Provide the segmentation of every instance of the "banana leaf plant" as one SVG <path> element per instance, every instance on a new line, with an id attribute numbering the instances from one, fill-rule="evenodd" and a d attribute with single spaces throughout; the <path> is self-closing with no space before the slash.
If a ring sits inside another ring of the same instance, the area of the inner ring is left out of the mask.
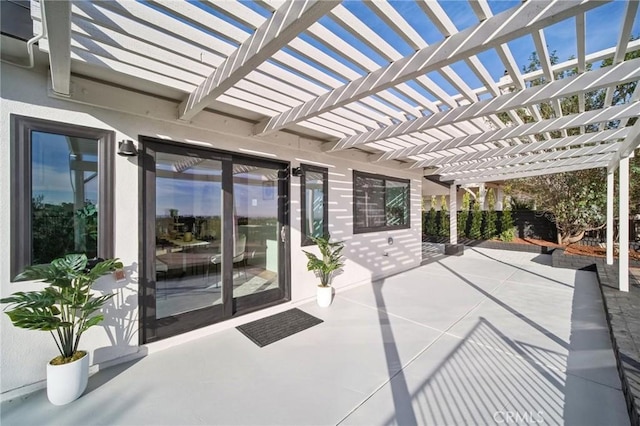
<path id="1" fill-rule="evenodd" d="M 54 360 L 58 364 L 63 364 L 79 358 L 76 354 L 82 334 L 89 328 L 98 324 L 104 319 L 103 315 L 97 312 L 114 294 L 94 296 L 91 291 L 93 285 L 98 278 L 123 267 L 122 263 L 117 259 L 101 260 L 103 259 L 90 260 L 83 254 L 70 254 L 54 260 L 50 264 L 30 266 L 15 279 L 20 280 L 41 280 L 50 285 L 41 291 L 17 292 L 8 297 L 0 299 L 0 303 L 10 304 L 5 308 L 5 312 L 16 327 L 32 330 L 49 331 L 54 340 L 61 355 Z"/>
<path id="2" fill-rule="evenodd" d="M 321 258 L 310 252 L 303 250 L 308 259 L 307 267 L 308 271 L 314 271 L 320 279 L 320 286 L 325 287 L 329 286 L 333 274 L 344 265 L 343 259 L 341 254 L 344 247 L 344 243 L 340 241 L 336 242 L 330 242 L 330 236 L 326 237 L 316 237 L 311 240 L 317 245 L 320 252 Z"/>

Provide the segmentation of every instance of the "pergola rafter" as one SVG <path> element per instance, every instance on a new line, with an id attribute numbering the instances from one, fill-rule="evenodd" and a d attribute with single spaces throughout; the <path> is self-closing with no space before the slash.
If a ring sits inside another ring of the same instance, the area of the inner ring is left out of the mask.
<path id="1" fill-rule="evenodd" d="M 604 120 L 608 121 L 628 118 L 640 115 L 640 103 L 636 103 L 628 105 L 620 105 L 613 107 L 589 111 L 579 114 L 550 119 L 495 131 L 491 131 L 459 138 L 450 139 L 405 150 L 402 157 L 438 152 L 466 146 L 474 146 L 502 140 L 507 138 L 538 134 L 547 131 L 558 131 L 575 127 L 582 123 L 588 124 Z M 428 162 L 419 160 L 411 167 L 416 168 L 426 166 Z M 384 159 L 384 155 L 377 160 Z M 535 145 L 531 143 L 524 146 Z"/>
<path id="2" fill-rule="evenodd" d="M 501 167 L 505 167 L 570 158 L 575 158 L 598 154 L 616 152 L 618 148 L 616 141 L 593 146 L 578 148 L 561 150 L 536 154 L 525 155 L 500 159 L 493 159 L 485 161 L 446 166 L 443 166 L 437 169 L 436 173 L 442 176 L 463 172 L 470 172 Z"/>
<path id="3" fill-rule="evenodd" d="M 207 106 L 214 100 L 256 68 L 260 64 L 265 61 L 317 20 L 340 3 L 335 0 L 325 0 L 319 1 L 309 0 L 311 1 L 285 3 L 234 52 L 190 94 L 188 98 L 179 105 L 179 119 L 188 120 Z"/>
<path id="4" fill-rule="evenodd" d="M 264 134 L 278 130 L 320 114 L 338 106 L 342 106 L 426 73 L 454 63 L 469 56 L 544 27 L 550 24 L 595 7 L 598 3 L 590 2 L 575 3 L 571 2 L 540 1 L 527 2 L 518 7 L 509 10 L 455 34 L 439 43 L 420 50 L 412 55 L 403 58 L 366 76 L 360 78 L 315 99 L 298 106 L 260 123 L 255 129 L 255 134 Z"/>
<path id="5" fill-rule="evenodd" d="M 640 90 L 611 106 L 615 87 L 640 80 L 640 59 L 625 61 L 625 54 L 640 49 L 640 40 L 629 39 L 638 20 L 638 1 L 616 7 L 621 18 L 613 42 L 598 51 L 587 51 L 590 25 L 588 14 L 608 7 L 606 0 L 544 0 L 523 2 L 495 15 L 487 0 L 477 0 L 468 3 L 473 13 L 460 21 L 459 10 L 441 2 L 415 0 L 400 4 L 384 0 L 369 2 L 286 1 L 285 0 L 176 2 L 163 0 L 144 2 L 113 0 L 108 2 L 31 1 L 35 32 L 45 31 L 37 6 L 43 2 L 48 27 L 57 22 L 39 43 L 40 49 L 49 53 L 53 91 L 66 95 L 69 77 L 77 66 L 76 74 L 91 76 L 91 69 L 101 69 L 99 76 L 105 76 L 104 70 L 133 79 L 130 87 L 145 91 L 157 87 L 163 99 L 176 99 L 177 119 L 198 121 L 204 108 L 208 114 L 219 112 L 254 123 L 253 134 L 266 135 L 283 130 L 318 140 L 319 149 L 339 156 L 345 150 L 382 167 L 408 169 L 435 167 L 469 175 L 480 163 L 483 167 L 500 163 L 501 177 L 522 165 L 517 162 L 546 160 L 538 163 L 557 171 L 557 161 L 573 156 L 588 155 L 588 147 L 609 144 L 619 148 L 613 160 L 630 155 L 629 120 L 639 115 Z M 548 42 L 557 39 L 557 22 L 575 26 L 575 57 L 553 64 L 548 53 L 559 48 Z M 514 53 L 516 39 L 527 38 L 540 58 L 540 69 L 525 72 Z M 594 110 L 586 97 L 602 90 L 605 103 L 602 109 Z M 590 69 L 590 65 L 608 58 L 615 64 L 607 68 Z M 576 107 L 563 111 L 567 98 L 577 97 Z M 140 89 L 134 82 L 148 82 L 150 85 Z M 609 143 L 627 137 L 627 143 Z M 577 74 L 571 77 L 558 77 L 568 72 Z M 114 82 L 126 86 L 121 77 Z M 274 134 L 264 139 L 274 142 Z M 425 25 L 415 26 L 416 18 Z"/>
<path id="6" fill-rule="evenodd" d="M 71 7 L 70 3 L 50 0 L 44 0 L 40 6 L 45 8 L 45 29 L 46 27 L 50 54 L 50 70 L 52 87 L 53 91 L 62 96 L 68 96 L 70 92 L 70 83 L 71 61 L 70 53 L 71 39 Z"/>
<path id="7" fill-rule="evenodd" d="M 470 172 L 453 173 L 440 177 L 440 181 L 458 181 L 467 180 L 475 178 L 483 178 L 491 176 L 497 181 L 504 180 L 504 177 L 512 174 L 539 171 L 543 171 L 549 168 L 555 168 L 561 171 L 561 167 L 569 167 L 581 165 L 592 165 L 586 168 L 594 168 L 593 165 L 598 163 L 599 167 L 608 162 L 614 157 L 614 153 L 603 153 L 595 155 L 566 158 L 549 161 L 517 165 L 509 167 L 498 167 L 491 169 L 481 170 Z"/>
<path id="8" fill-rule="evenodd" d="M 537 103 L 550 99 L 571 96 L 576 94 L 599 89 L 614 84 L 618 84 L 638 80 L 640 76 L 640 59 L 636 59 L 613 66 L 570 77 L 565 79 L 544 85 L 532 87 L 523 91 L 505 94 L 497 98 L 459 107 L 457 109 L 401 123 L 381 129 L 345 138 L 333 145 L 329 150 L 340 150 L 374 141 L 433 128 L 467 119 L 471 116 L 477 117 Z"/>
<path id="9" fill-rule="evenodd" d="M 450 182 L 458 185 L 484 183 L 489 182 L 500 181 L 508 179 L 517 179 L 566 172 L 571 172 L 596 168 L 602 168 L 607 166 L 608 161 L 597 161 L 570 165 L 556 163 L 552 163 L 541 169 L 526 171 L 510 169 L 512 170 L 505 169 L 500 171 L 496 171 L 492 174 L 488 173 L 459 177 Z"/>
<path id="10" fill-rule="evenodd" d="M 522 156 L 525 154 L 588 145 L 614 140 L 624 139 L 629 134 L 630 128 L 625 126 L 625 128 L 613 129 L 600 132 L 595 132 L 541 141 L 539 142 L 488 150 L 480 152 L 473 152 L 462 154 L 443 156 L 433 159 L 420 161 L 420 167 L 427 168 L 439 166 L 453 165 L 463 163 L 476 162 L 497 158 L 502 158 L 514 156 Z"/>

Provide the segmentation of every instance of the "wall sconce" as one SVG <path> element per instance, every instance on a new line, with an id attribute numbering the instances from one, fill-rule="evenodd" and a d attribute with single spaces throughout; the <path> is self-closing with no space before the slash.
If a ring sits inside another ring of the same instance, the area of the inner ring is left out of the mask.
<path id="1" fill-rule="evenodd" d="M 297 177 L 301 177 L 303 176 L 303 172 L 301 168 L 302 167 L 296 167 L 291 169 L 291 175 Z"/>
<path id="2" fill-rule="evenodd" d="M 118 143 L 118 155 L 123 156 L 137 156 L 139 153 L 133 141 L 131 140 L 123 140 Z"/>

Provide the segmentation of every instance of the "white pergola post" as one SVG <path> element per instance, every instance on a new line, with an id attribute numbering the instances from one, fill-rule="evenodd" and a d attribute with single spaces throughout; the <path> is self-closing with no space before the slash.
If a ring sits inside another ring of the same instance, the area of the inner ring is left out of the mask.
<path id="1" fill-rule="evenodd" d="M 614 237 L 613 239 L 614 230 L 614 171 L 608 171 L 607 176 L 607 200 L 606 223 L 606 261 L 608 265 L 612 265 L 614 258 Z"/>
<path id="2" fill-rule="evenodd" d="M 449 200 L 450 222 L 450 244 L 457 244 L 457 190 L 455 182 L 450 185 L 449 192 Z"/>
<path id="3" fill-rule="evenodd" d="M 621 159 L 619 163 L 619 241 L 619 290 L 629 292 L 629 158 L 628 156 Z"/>

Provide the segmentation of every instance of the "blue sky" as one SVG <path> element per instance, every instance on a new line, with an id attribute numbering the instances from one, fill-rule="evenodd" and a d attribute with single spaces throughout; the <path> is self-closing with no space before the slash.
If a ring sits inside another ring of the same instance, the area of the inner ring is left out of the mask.
<path id="1" fill-rule="evenodd" d="M 616 45 L 626 4 L 626 0 L 617 0 L 588 11 L 586 15 L 587 35 L 586 46 L 587 54 Z M 409 55 L 414 51 L 406 42 L 387 27 L 368 6 L 359 0 L 345 0 L 342 5 L 359 18 L 380 35 L 401 55 Z M 424 39 L 429 45 L 439 42 L 445 38 L 427 18 L 416 2 L 410 0 L 389 0 L 391 4 Z M 544 30 L 549 52 L 556 51 L 560 61 L 566 60 L 576 53 L 575 18 L 570 18 Z M 321 18 L 320 23 L 365 54 L 381 67 L 390 63 L 375 48 L 355 37 L 334 20 L 327 16 Z M 438 3 L 445 10 L 458 30 L 463 30 L 479 22 L 467 0 L 445 0 Z M 528 58 L 535 49 L 532 36 L 526 36 L 508 43 L 520 70 L 529 63 Z M 494 50 L 491 49 L 478 55 L 494 80 L 498 81 L 506 69 Z M 303 39 L 362 75 L 368 73 L 358 65 L 344 58 L 308 34 L 301 34 Z M 464 62 L 451 65 L 453 69 L 473 88 L 479 88 L 481 83 Z M 207 12 L 217 16 L 249 33 L 254 30 L 226 16 L 205 3 L 190 0 L 193 4 Z M 284 48 L 288 53 L 321 69 L 343 83 L 348 83 L 347 79 L 337 74 L 323 64 L 306 57 L 289 48 Z M 522 0 L 489 0 L 489 6 L 494 15 L 519 5 Z M 458 93 L 437 71 L 427 75 L 452 95 Z M 246 6 L 265 17 L 269 17 L 272 13 L 254 1 L 242 1 Z M 636 16 L 632 34 L 640 37 L 640 17 Z M 409 83 L 431 100 L 437 100 L 430 94 L 426 93 L 420 86 Z M 202 31 L 219 38 L 225 38 L 201 27 Z M 286 63 L 276 65 L 286 67 Z"/>
<path id="2" fill-rule="evenodd" d="M 32 132 L 32 197 L 44 196 L 43 202 L 51 204 L 74 203 L 74 174 L 70 170 L 70 149 L 66 136 L 40 132 Z M 85 186 L 85 199 L 97 204 L 97 179 L 91 179 Z M 95 156 L 84 158 L 88 161 L 96 161 Z M 92 172 L 85 172 L 84 177 L 88 179 Z M 91 150 L 96 151 L 97 141 Z M 83 146 L 87 147 L 86 140 Z"/>
<path id="3" fill-rule="evenodd" d="M 586 43 L 586 50 L 588 54 L 616 45 L 626 5 L 625 0 L 617 0 L 587 12 L 586 17 L 587 36 Z M 343 5 L 380 35 L 397 51 L 403 55 L 409 55 L 414 51 L 406 42 L 387 27 L 372 10 L 360 1 L 346 0 Z M 561 63 L 576 54 L 575 18 L 570 18 L 545 29 L 544 32 L 549 52 L 555 51 Z M 430 45 L 441 41 L 445 38 L 438 29 L 425 18 L 425 14 L 414 1 L 404 0 L 390 0 L 391 4 L 425 40 Z M 447 13 L 458 30 L 463 30 L 479 22 L 467 0 L 451 0 L 438 2 Z M 389 63 L 375 48 L 355 37 L 333 20 L 325 16 L 319 21 L 325 26 L 372 59 L 381 67 Z M 529 57 L 535 49 L 532 37 L 528 35 L 508 43 L 520 70 L 529 63 Z M 499 80 L 506 68 L 494 50 L 490 49 L 478 55 L 481 60 L 495 81 Z M 311 36 L 303 34 L 302 38 L 364 76 L 368 72 L 348 61 Z M 463 61 L 451 66 L 465 81 L 472 88 L 481 87 L 481 82 Z M 492 12 L 495 15 L 520 4 L 521 0 L 488 1 Z M 436 71 L 427 75 L 451 95 L 458 94 L 456 90 Z M 344 83 L 349 82 L 344 78 L 340 77 L 324 66 L 289 49 L 285 49 L 291 54 L 322 69 Z M 632 34 L 640 37 L 640 17 L 636 16 Z M 408 83 L 432 100 L 437 100 L 419 85 Z M 253 9 L 266 16 L 266 12 L 251 2 L 247 2 Z"/>

